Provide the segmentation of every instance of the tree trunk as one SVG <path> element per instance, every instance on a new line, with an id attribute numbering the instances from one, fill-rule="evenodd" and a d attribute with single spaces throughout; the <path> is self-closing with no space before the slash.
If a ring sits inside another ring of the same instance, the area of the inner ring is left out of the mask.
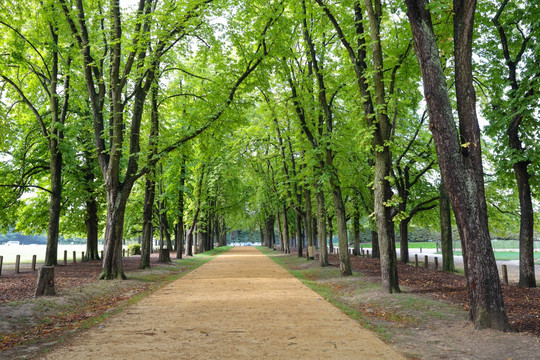
<path id="1" fill-rule="evenodd" d="M 328 232 L 329 246 L 329 250 L 332 255 L 334 253 L 333 234 L 333 224 L 332 217 L 330 216 L 328 216 Z"/>
<path id="2" fill-rule="evenodd" d="M 84 165 L 85 179 L 85 186 L 87 194 L 87 198 L 85 203 L 86 207 L 85 217 L 86 235 L 86 246 L 85 261 L 94 260 L 99 260 L 98 247 L 99 218 L 98 215 L 98 203 L 95 193 L 94 195 L 95 190 L 92 185 L 95 180 L 93 169 L 94 167 L 94 160 L 91 155 L 90 151 L 86 150 L 85 149 L 84 154 L 85 161 Z M 89 140 L 84 139 L 80 142 L 83 142 L 85 146 L 90 146 Z"/>
<path id="3" fill-rule="evenodd" d="M 303 247 L 301 235 L 302 219 L 302 215 L 298 213 L 296 215 L 296 230 L 297 228 L 296 235 L 297 255 L 299 257 L 303 257 Z"/>
<path id="4" fill-rule="evenodd" d="M 304 226 L 306 235 L 307 243 L 307 260 L 313 260 L 315 251 L 314 247 L 313 234 L 314 234 L 313 225 L 312 206 L 311 201 L 311 193 L 307 187 L 304 187 L 305 207 L 306 207 L 305 212 L 306 215 L 304 219 Z"/>
<path id="5" fill-rule="evenodd" d="M 280 245 L 282 251 L 283 249 L 283 242 L 284 244 L 283 235 L 284 237 L 283 233 L 282 222 L 281 218 L 282 212 L 281 214 L 279 210 L 276 212 L 276 216 L 278 231 L 278 238 Z M 285 206 L 284 203 L 283 206 Z"/>
<path id="6" fill-rule="evenodd" d="M 439 202 L 440 210 L 441 243 L 442 258 L 443 262 L 442 267 L 443 271 L 454 272 L 455 270 L 453 255 L 452 230 L 451 225 L 451 210 L 450 201 L 442 180 L 441 182 L 440 187 L 440 198 Z"/>
<path id="7" fill-rule="evenodd" d="M 317 211 L 317 219 L 318 231 L 317 231 L 319 242 L 319 254 L 320 266 L 324 267 L 329 265 L 327 248 L 326 231 L 326 212 L 324 194 L 322 189 L 317 189 L 316 193 Z"/>
<path id="8" fill-rule="evenodd" d="M 155 195 L 155 171 L 151 171 L 146 177 L 145 190 L 145 195 L 143 207 L 142 241 L 141 244 L 141 256 L 139 268 L 141 269 L 150 268 L 150 258 L 152 249 L 153 233 L 153 210 Z"/>
<path id="9" fill-rule="evenodd" d="M 193 256 L 193 233 L 188 230 L 188 231 L 186 234 L 186 239 L 185 256 Z"/>
<path id="10" fill-rule="evenodd" d="M 400 239 L 400 259 L 403 263 L 407 263 L 409 262 L 409 258 L 408 235 L 408 230 L 409 220 L 407 217 L 406 219 L 402 219 L 399 223 Z"/>
<path id="11" fill-rule="evenodd" d="M 333 180 L 331 180 L 332 190 L 332 194 L 335 210 L 337 224 L 338 238 L 340 271 L 342 276 L 347 276 L 352 275 L 352 270 L 350 265 L 350 261 L 348 249 L 348 240 L 346 219 L 346 215 L 340 186 Z"/>
<path id="12" fill-rule="evenodd" d="M 519 286 L 526 287 L 536 287 L 534 255 L 534 213 L 530 185 L 529 181 L 530 175 L 527 168 L 529 163 L 525 161 L 519 161 L 513 166 L 518 187 L 520 206 L 520 235 L 519 246 L 520 254 L 519 269 L 520 273 L 519 280 Z M 513 134 L 519 145 L 519 150 L 523 152 L 516 128 L 516 134 Z M 518 148 L 515 144 L 512 148 Z"/>
<path id="13" fill-rule="evenodd" d="M 122 246 L 124 219 L 126 204 L 129 193 L 131 189 L 119 189 L 115 187 L 111 188 L 107 188 L 107 212 L 104 251 L 102 268 L 102 272 L 99 279 L 126 279 L 123 269 L 122 258 Z"/>
<path id="14" fill-rule="evenodd" d="M 193 234 L 195 230 L 195 227 L 197 224 L 199 213 L 200 213 L 202 188 L 204 179 L 205 171 L 205 164 L 203 164 L 201 168 L 201 173 L 199 179 L 197 188 L 196 203 L 196 207 L 192 223 L 187 232 L 186 238 L 189 243 L 189 247 L 187 243 L 185 253 L 186 256 L 193 256 L 194 252 L 193 251 L 193 245 L 195 244 L 193 241 Z"/>
<path id="15" fill-rule="evenodd" d="M 178 215 L 176 229 L 176 235 L 177 259 L 182 259 L 183 248 L 183 244 L 185 239 L 184 218 L 184 192 L 185 188 L 186 168 L 186 162 L 185 157 L 182 157 L 180 174 L 177 207 L 178 205 Z"/>
<path id="16" fill-rule="evenodd" d="M 353 203 L 354 208 L 353 211 L 353 226 L 354 246 L 353 253 L 356 257 L 360 255 L 360 217 L 358 205 L 355 200 Z"/>
<path id="17" fill-rule="evenodd" d="M 159 262 L 166 263 L 171 262 L 170 251 L 172 246 L 171 237 L 169 229 L 169 225 L 166 211 L 165 210 L 164 200 L 160 200 L 160 245 L 159 258 Z"/>
<path id="18" fill-rule="evenodd" d="M 458 102 L 459 125 L 460 133 L 456 129 L 446 83 L 446 79 L 442 68 L 431 19 L 426 0 L 406 0 L 417 55 L 422 73 L 424 90 L 431 123 L 430 127 L 433 134 L 442 175 L 453 209 L 467 259 L 467 275 L 469 297 L 470 317 L 476 328 L 493 328 L 501 330 L 508 330 L 509 326 L 504 306 L 498 273 L 489 235 L 483 181 L 480 136 L 475 107 L 475 93 L 472 84 L 472 73 L 471 54 L 473 21 L 475 9 L 475 1 L 454 1 L 454 46 L 456 70 L 456 94 Z"/>
<path id="19" fill-rule="evenodd" d="M 54 283 L 54 266 L 50 266 L 44 265 L 39 270 L 36 290 L 35 295 L 36 297 L 41 296 L 52 296 L 56 295 Z"/>
<path id="20" fill-rule="evenodd" d="M 377 231 L 373 230 L 371 230 L 372 248 L 372 258 L 380 258 L 379 244 L 378 235 Z"/>
<path id="21" fill-rule="evenodd" d="M 520 156 L 521 159 L 513 164 L 513 168 L 517 183 L 520 203 L 520 256 L 519 267 L 520 271 L 519 286 L 528 287 L 536 287 L 534 256 L 534 210 L 532 202 L 530 183 L 529 184 L 530 175 L 528 171 L 528 167 L 531 162 L 527 155 L 523 144 L 520 138 L 520 128 L 523 118 L 523 114 L 517 105 L 513 105 L 512 110 L 513 116 L 507 127 L 507 133 L 510 147 L 516 155 Z M 492 20 L 499 33 L 500 43 L 506 66 L 508 70 L 507 80 L 511 89 L 508 93 L 509 103 L 516 103 L 516 95 L 520 86 L 519 81 L 528 81 L 524 79 L 518 80 L 517 70 L 521 67 L 520 63 L 524 55 L 528 53 L 527 43 L 531 44 L 530 37 L 525 37 L 521 33 L 521 43 L 520 50 L 512 60 L 509 48 L 509 38 L 499 20 L 509 0 L 500 2 L 498 11 Z M 529 96 L 534 93 L 534 89 L 530 89 L 525 97 Z"/>
<path id="22" fill-rule="evenodd" d="M 272 248 L 268 242 L 265 235 L 264 226 L 264 222 L 263 224 L 259 224 L 259 230 L 260 234 L 261 242 L 262 245 L 268 247 L 268 248 Z"/>
<path id="23" fill-rule="evenodd" d="M 62 188 L 62 157 L 58 144 L 52 146 L 50 149 L 51 152 L 50 159 L 51 189 L 49 207 L 49 221 L 47 231 L 47 243 L 45 259 L 45 266 L 53 266 L 57 265 L 57 255 L 59 232 L 59 226 L 61 206 Z"/>
<path id="24" fill-rule="evenodd" d="M 290 253 L 289 234 L 289 227 L 287 215 L 287 209 L 285 203 L 283 203 L 282 208 L 283 223 L 282 234 L 283 237 L 282 250 L 285 253 Z"/>
<path id="25" fill-rule="evenodd" d="M 98 210 L 98 206 L 96 198 L 92 195 L 86 202 L 86 212 L 85 216 L 86 234 L 86 247 L 85 260 L 99 260 L 98 247 L 98 231 L 99 225 Z"/>
<path id="26" fill-rule="evenodd" d="M 375 216 L 379 239 L 381 274 L 383 290 L 389 293 L 400 292 L 397 271 L 397 262 L 395 250 L 395 237 L 393 220 L 391 214 L 391 208 L 388 204 L 392 198 L 392 191 L 390 182 L 392 163 L 388 141 L 390 137 L 392 126 L 386 112 L 387 108 L 383 70 L 383 54 L 380 36 L 380 24 L 382 16 L 382 8 L 380 0 L 375 0 L 375 8 L 371 0 L 365 0 L 366 8 L 369 19 L 374 72 L 373 78 L 376 108 L 375 117 L 375 132 L 373 142 L 375 149 L 375 173 L 374 184 Z"/>

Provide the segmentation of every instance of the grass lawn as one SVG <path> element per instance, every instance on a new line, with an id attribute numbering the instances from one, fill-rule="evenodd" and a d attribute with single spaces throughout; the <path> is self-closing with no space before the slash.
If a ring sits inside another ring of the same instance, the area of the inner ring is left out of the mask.
<path id="1" fill-rule="evenodd" d="M 519 260 L 519 252 L 511 251 L 494 251 L 495 256 L 496 260 Z M 535 264 L 540 264 L 540 252 L 535 252 L 534 254 Z M 454 252 L 454 255 L 458 256 L 462 256 L 462 252 Z"/>

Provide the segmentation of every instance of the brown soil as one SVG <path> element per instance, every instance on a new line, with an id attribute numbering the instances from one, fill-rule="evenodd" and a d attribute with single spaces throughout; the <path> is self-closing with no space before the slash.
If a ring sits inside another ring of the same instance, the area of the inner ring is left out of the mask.
<path id="1" fill-rule="evenodd" d="M 45 359 L 124 359 L 143 358 L 166 359 L 251 359 L 255 358 L 384 359 L 400 359 L 400 355 L 329 303 L 254 248 L 243 247 L 231 250 L 130 307 L 125 312 L 113 317 L 73 339 L 67 345 L 48 354 Z"/>

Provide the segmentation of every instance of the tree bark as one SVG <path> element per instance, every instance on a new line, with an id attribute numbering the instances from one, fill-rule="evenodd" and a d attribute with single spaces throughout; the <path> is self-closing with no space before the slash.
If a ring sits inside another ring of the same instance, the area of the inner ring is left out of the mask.
<path id="1" fill-rule="evenodd" d="M 305 224 L 304 225 L 306 235 L 307 245 L 307 260 L 314 260 L 315 251 L 314 244 L 314 236 L 313 221 L 312 210 L 311 195 L 311 191 L 305 185 L 304 189 L 305 207 L 305 213 L 306 215 L 304 219 Z"/>
<path id="2" fill-rule="evenodd" d="M 382 16 L 382 6 L 380 0 L 375 0 L 373 5 L 372 0 L 364 0 L 369 20 L 372 48 L 372 53 L 374 72 L 373 78 L 376 108 L 375 115 L 375 132 L 373 141 L 375 150 L 375 177 L 374 182 L 375 216 L 379 239 L 381 274 L 383 290 L 389 293 L 400 292 L 397 270 L 397 262 L 395 250 L 395 240 L 394 227 L 390 204 L 393 195 L 390 182 L 392 163 L 389 145 L 392 124 L 387 115 L 387 106 L 383 70 L 383 54 L 380 36 L 380 24 Z"/>
<path id="3" fill-rule="evenodd" d="M 334 253 L 333 234 L 333 223 L 332 216 L 328 215 L 327 217 L 328 225 L 328 233 L 329 245 L 329 249 L 330 253 Z"/>
<path id="4" fill-rule="evenodd" d="M 160 241 L 159 258 L 159 262 L 166 263 L 171 262 L 170 254 L 172 243 L 169 228 L 169 224 L 166 209 L 166 204 L 163 196 L 163 192 L 162 183 L 160 182 L 159 186 L 160 194 L 161 198 L 159 202 L 159 212 L 160 234 Z"/>
<path id="5" fill-rule="evenodd" d="M 155 177 L 155 171 L 151 171 L 146 177 L 145 190 L 145 195 L 143 207 L 142 241 L 141 242 L 141 258 L 139 268 L 144 269 L 150 267 L 150 258 L 152 246 L 153 230 L 153 208 L 155 196 L 155 182 L 153 178 Z"/>
<path id="6" fill-rule="evenodd" d="M 536 287 L 534 256 L 534 210 L 532 200 L 530 184 L 530 175 L 528 169 L 531 161 L 528 159 L 516 161 L 513 165 L 514 172 L 517 184 L 520 204 L 520 237 L 519 286 L 528 287 Z M 509 0 L 506 0 L 501 3 L 497 12 L 492 20 L 498 31 L 507 68 L 508 68 L 508 80 L 512 89 L 509 94 L 511 101 L 515 101 L 516 93 L 520 86 L 518 82 L 517 70 L 521 61 L 522 57 L 526 50 L 527 43 L 530 42 L 530 36 L 522 39 L 521 49 L 514 59 L 511 59 L 510 51 L 508 45 L 508 39 L 505 31 L 499 20 Z M 520 126 L 523 119 L 523 116 L 517 108 L 513 106 L 512 111 L 514 115 L 508 125 L 507 132 L 510 148 L 523 157 L 525 154 L 525 149 L 520 138 Z"/>
<path id="7" fill-rule="evenodd" d="M 353 253 L 356 257 L 360 255 L 360 221 L 359 206 L 356 201 L 353 201 L 353 207 L 354 205 L 353 214 L 353 228 L 354 244 L 354 248 Z"/>
<path id="8" fill-rule="evenodd" d="M 409 262 L 409 258 L 408 235 L 408 230 L 409 220 L 407 219 L 403 219 L 399 222 L 400 240 L 400 259 L 403 263 L 407 263 Z"/>
<path id="9" fill-rule="evenodd" d="M 318 229 L 317 233 L 319 241 L 319 254 L 320 266 L 324 267 L 329 265 L 328 256 L 326 235 L 326 219 L 327 217 L 326 212 L 324 194 L 321 188 L 316 189 L 317 215 L 317 223 Z"/>
<path id="10" fill-rule="evenodd" d="M 444 182 L 441 180 L 440 189 L 440 198 L 439 202 L 440 210 L 441 243 L 442 258 L 443 262 L 442 267 L 443 271 L 451 272 L 455 271 L 453 255 L 452 230 L 451 225 L 451 209 L 449 197 L 444 186 Z"/>
<path id="11" fill-rule="evenodd" d="M 493 328 L 501 330 L 508 330 L 509 326 L 503 302 L 498 273 L 490 241 L 484 192 L 479 130 L 475 108 L 475 95 L 472 83 L 471 53 L 473 20 L 475 9 L 475 1 L 454 1 L 454 23 L 456 78 L 456 93 L 458 101 L 459 127 L 459 135 L 455 125 L 444 73 L 442 68 L 431 19 L 426 0 L 406 0 L 414 40 L 415 48 L 423 78 L 424 91 L 431 123 L 430 127 L 433 134 L 443 180 L 448 191 L 465 252 L 468 258 L 467 273 L 470 312 L 469 315 L 476 328 Z"/>
<path id="12" fill-rule="evenodd" d="M 378 235 L 377 231 L 373 230 L 371 230 L 372 248 L 372 258 L 380 258 L 379 244 Z"/>
<path id="13" fill-rule="evenodd" d="M 44 265 L 39 270 L 36 290 L 35 295 L 36 297 L 41 296 L 55 296 L 56 294 L 55 290 L 54 277 L 55 279 L 54 272 L 54 266 L 50 266 Z"/>
<path id="14" fill-rule="evenodd" d="M 176 228 L 176 241 L 177 255 L 177 259 L 182 259 L 183 247 L 184 242 L 185 238 L 184 219 L 184 194 L 185 178 L 186 170 L 185 163 L 185 159 L 183 156 L 182 160 L 180 176 L 180 186 L 178 192 L 178 199 L 177 203 L 178 209 L 178 214 Z"/>
<path id="15" fill-rule="evenodd" d="M 92 195 L 86 202 L 86 213 L 85 217 L 86 233 L 86 248 L 85 259 L 86 261 L 93 260 L 99 260 L 98 247 L 98 228 L 99 224 L 98 211 L 98 206 L 96 198 Z"/>

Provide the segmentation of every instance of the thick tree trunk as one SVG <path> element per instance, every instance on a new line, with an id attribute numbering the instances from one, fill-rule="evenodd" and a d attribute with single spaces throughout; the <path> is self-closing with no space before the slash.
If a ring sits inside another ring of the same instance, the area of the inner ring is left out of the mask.
<path id="1" fill-rule="evenodd" d="M 139 268 L 141 269 L 150 268 L 150 257 L 152 249 L 153 233 L 154 228 L 153 225 L 153 210 L 155 195 L 155 171 L 151 171 L 146 177 L 145 190 L 145 195 L 143 207 L 142 241 L 141 244 L 141 256 Z"/>
<path id="2" fill-rule="evenodd" d="M 296 217 L 296 230 L 297 228 L 296 235 L 297 255 L 299 257 L 303 257 L 303 245 L 301 235 L 302 219 L 302 215 L 297 212 Z"/>
<path id="3" fill-rule="evenodd" d="M 186 234 L 186 241 L 185 252 L 185 256 L 193 256 L 193 234 L 192 232 L 188 230 L 188 231 Z"/>
<path id="4" fill-rule="evenodd" d="M 99 260 L 98 247 L 98 225 L 99 227 L 98 208 L 96 199 L 93 195 L 91 198 L 86 201 L 86 212 L 85 216 L 86 234 L 86 248 L 85 259 L 86 261 L 93 260 Z"/>
<path id="5" fill-rule="evenodd" d="M 263 224 L 259 224 L 259 230 L 260 234 L 261 242 L 262 245 L 268 247 L 268 248 L 272 248 L 268 242 L 265 235 L 264 226 L 264 222 Z"/>
<path id="6" fill-rule="evenodd" d="M 184 156 L 182 159 L 180 174 L 178 196 L 177 207 L 178 205 L 178 215 L 176 227 L 176 239 L 177 255 L 177 259 L 182 259 L 183 245 L 185 240 L 184 217 L 184 196 L 186 172 L 186 161 Z"/>
<path id="7" fill-rule="evenodd" d="M 86 232 L 86 246 L 85 261 L 94 260 L 99 260 L 98 247 L 98 232 L 99 228 L 98 205 L 97 199 L 94 193 L 95 190 L 92 186 L 95 180 L 93 169 L 94 165 L 94 160 L 91 155 L 90 151 L 84 151 L 85 163 L 84 162 L 85 180 L 85 187 L 87 192 L 85 220 Z M 87 147 L 89 140 L 82 140 Z"/>
<path id="8" fill-rule="evenodd" d="M 332 190 L 332 194 L 335 210 L 337 224 L 338 238 L 340 271 L 342 276 L 347 276 L 352 275 L 352 270 L 350 265 L 350 261 L 348 249 L 348 240 L 346 218 L 346 214 L 340 187 L 335 180 L 331 180 Z"/>
<path id="9" fill-rule="evenodd" d="M 356 257 L 360 255 L 360 217 L 358 205 L 356 202 L 353 202 L 354 206 L 353 213 L 353 226 L 354 246 L 353 253 Z"/>
<path id="10" fill-rule="evenodd" d="M 395 248 L 395 237 L 394 226 L 391 211 L 391 207 L 385 205 L 392 197 L 391 188 L 388 179 L 391 164 L 389 156 L 389 151 L 382 151 L 375 154 L 376 159 L 375 174 L 375 213 L 377 228 L 380 257 L 382 286 L 384 291 L 389 293 L 400 292 L 397 269 L 397 260 Z"/>
<path id="11" fill-rule="evenodd" d="M 122 258 L 122 247 L 124 220 L 125 211 L 128 195 L 131 189 L 119 189 L 116 187 L 107 189 L 107 212 L 104 251 L 102 268 L 102 272 L 99 279 L 126 279 L 123 269 Z"/>
<path id="12" fill-rule="evenodd" d="M 442 180 L 441 182 L 440 189 L 440 198 L 439 202 L 440 210 L 441 243 L 442 258 L 443 262 L 442 267 L 443 271 L 454 272 L 455 270 L 453 255 L 452 230 L 451 225 L 451 210 L 450 201 Z"/>
<path id="13" fill-rule="evenodd" d="M 307 245 L 307 260 L 313 260 L 315 255 L 314 240 L 313 218 L 312 213 L 311 193 L 307 186 L 304 188 L 305 208 L 306 206 L 305 213 L 306 215 L 304 219 L 304 226 L 306 235 Z"/>
<path id="14" fill-rule="evenodd" d="M 513 165 L 514 173 L 516 178 L 520 203 L 520 259 L 519 266 L 520 270 L 519 285 L 525 287 L 536 287 L 536 283 L 534 265 L 534 241 L 533 237 L 534 229 L 534 212 L 531 195 L 531 190 L 529 181 L 530 177 L 528 170 L 530 164 L 530 160 L 527 156 L 524 146 L 520 138 L 520 128 L 523 118 L 523 114 L 517 105 L 513 105 L 512 110 L 513 116 L 507 127 L 507 132 L 510 148 L 522 158 Z M 501 1 L 497 12 L 492 21 L 498 30 L 502 52 L 508 72 L 507 79 L 511 89 L 508 93 L 509 103 L 517 103 L 516 95 L 519 96 L 520 81 L 528 81 L 525 79 L 519 79 L 517 73 L 524 55 L 528 53 L 528 42 L 531 46 L 531 38 L 522 36 L 518 43 L 514 45 L 521 50 L 512 58 L 509 48 L 509 38 L 504 28 L 501 24 L 499 20 L 509 2 L 510 1 Z M 525 97 L 529 96 L 534 93 L 534 89 L 530 89 Z"/>
<path id="15" fill-rule="evenodd" d="M 283 240 L 282 245 L 282 251 L 285 253 L 290 253 L 289 234 L 289 227 L 287 215 L 287 209 L 285 203 L 283 203 L 282 208 L 282 213 L 283 219 L 282 224 L 283 222 L 282 232 L 282 236 Z"/>
<path id="16" fill-rule="evenodd" d="M 529 163 L 524 161 L 520 161 L 513 166 L 517 183 L 520 203 L 520 233 L 519 244 L 520 256 L 519 269 L 520 273 L 519 280 L 519 286 L 528 287 L 536 287 L 534 255 L 534 213 L 530 185 L 529 181 L 530 175 L 527 168 Z M 522 151 L 519 139 L 516 140 L 519 142 L 519 149 Z M 511 147 L 516 148 L 516 146 Z"/>
<path id="17" fill-rule="evenodd" d="M 392 160 L 388 143 L 392 126 L 386 112 L 387 108 L 383 70 L 383 54 L 380 36 L 380 24 L 382 17 L 382 6 L 380 0 L 375 0 L 374 7 L 372 0 L 365 0 L 365 7 L 369 17 L 373 64 L 374 69 L 373 78 L 376 108 L 375 115 L 375 132 L 373 142 L 375 150 L 375 173 L 374 184 L 375 216 L 379 239 L 381 274 L 383 290 L 390 293 L 400 292 L 397 271 L 397 262 L 395 250 L 395 241 L 394 226 L 390 208 L 387 204 L 391 202 L 392 194 L 391 184 L 389 180 L 391 176 Z"/>
<path id="18" fill-rule="evenodd" d="M 333 223 L 332 216 L 327 216 L 328 226 L 328 235 L 329 247 L 329 251 L 332 255 L 334 252 L 333 233 Z"/>
<path id="19" fill-rule="evenodd" d="M 409 258 L 408 235 L 408 230 L 409 220 L 407 219 L 402 219 L 399 224 L 400 238 L 400 259 L 403 263 L 407 263 L 409 262 Z"/>
<path id="20" fill-rule="evenodd" d="M 329 265 L 328 256 L 326 235 L 326 212 L 324 194 L 322 189 L 317 189 L 316 193 L 317 211 L 317 220 L 318 229 L 317 233 L 319 241 L 319 254 L 320 266 L 324 267 Z"/>
<path id="21" fill-rule="evenodd" d="M 161 202 L 160 209 L 160 243 L 159 258 L 159 262 L 166 263 L 171 263 L 170 252 L 172 245 L 171 237 L 169 229 L 169 225 L 167 216 L 166 212 L 164 208 L 163 202 Z"/>
<path id="22" fill-rule="evenodd" d="M 501 330 L 508 330 L 509 326 L 504 306 L 498 273 L 489 235 L 486 204 L 484 194 L 480 136 L 475 107 L 475 93 L 472 84 L 472 66 L 471 61 L 472 31 L 475 8 L 475 1 L 454 1 L 454 24 L 456 76 L 456 94 L 458 102 L 459 125 L 460 133 L 456 130 L 446 83 L 433 30 L 430 12 L 427 8 L 427 0 L 406 0 L 417 55 L 422 73 L 424 90 L 431 122 L 430 126 L 436 147 L 440 167 L 445 186 L 448 191 L 467 259 L 467 274 L 470 311 L 469 315 L 476 328 L 493 328 Z"/>
<path id="23" fill-rule="evenodd" d="M 278 238 L 280 245 L 281 250 L 283 251 L 283 242 L 284 244 L 283 235 L 282 221 L 281 218 L 282 214 L 279 210 L 276 212 L 276 216 L 278 231 Z"/>
<path id="24" fill-rule="evenodd" d="M 45 259 L 45 266 L 53 266 L 57 265 L 57 253 L 59 233 L 59 226 L 61 206 L 62 196 L 62 155 L 58 145 L 58 141 L 51 139 L 50 142 L 50 169 L 51 189 L 49 207 L 49 221 L 47 231 L 47 243 Z"/>
<path id="25" fill-rule="evenodd" d="M 371 230 L 372 248 L 372 258 L 380 258 L 379 244 L 378 235 L 377 231 L 373 230 Z"/>
<path id="26" fill-rule="evenodd" d="M 56 294 L 55 290 L 54 277 L 55 279 L 54 272 L 54 266 L 49 266 L 45 265 L 39 269 L 37 284 L 35 295 L 36 297 L 41 296 L 55 296 Z"/>
<path id="27" fill-rule="evenodd" d="M 306 215 L 302 216 L 298 211 L 296 214 L 296 223 L 295 221 L 296 229 L 296 247 L 298 251 L 297 253 L 298 257 L 303 257 L 304 255 L 304 249 L 302 241 L 302 218 Z M 306 253 L 307 255 L 307 250 Z"/>

